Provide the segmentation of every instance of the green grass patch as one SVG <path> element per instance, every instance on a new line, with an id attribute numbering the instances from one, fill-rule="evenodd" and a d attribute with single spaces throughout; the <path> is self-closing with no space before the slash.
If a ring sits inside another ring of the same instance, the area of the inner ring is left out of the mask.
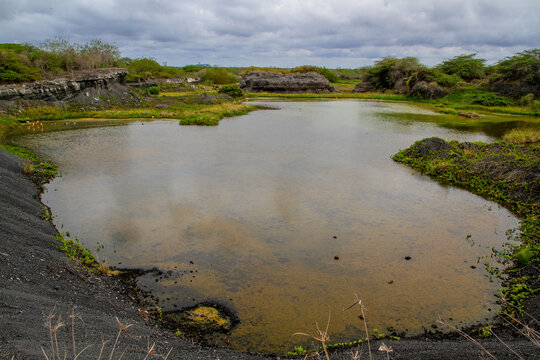
<path id="1" fill-rule="evenodd" d="M 97 260 L 90 250 L 86 248 L 81 245 L 79 240 L 77 237 L 71 238 L 69 232 L 61 234 L 56 234 L 55 239 L 60 243 L 59 250 L 66 254 L 68 258 L 84 266 L 84 267 L 92 269 L 98 267 L 98 262 Z"/>
<path id="2" fill-rule="evenodd" d="M 3 150 L 8 152 L 21 158 L 29 160 L 33 162 L 37 162 L 38 160 L 36 154 L 30 149 L 23 147 L 0 144 L 0 149 L 4 149 Z"/>

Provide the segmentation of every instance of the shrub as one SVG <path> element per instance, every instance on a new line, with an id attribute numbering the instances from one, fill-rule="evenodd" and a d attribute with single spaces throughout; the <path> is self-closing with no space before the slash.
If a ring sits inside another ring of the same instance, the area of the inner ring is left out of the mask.
<path id="1" fill-rule="evenodd" d="M 391 57 L 386 57 L 378 61 L 368 70 L 367 78 L 366 80 L 373 84 L 378 89 L 392 89 L 400 79 L 408 78 L 412 75 L 421 71 L 424 67 L 420 64 L 416 58 L 410 57 L 399 59 Z"/>
<path id="2" fill-rule="evenodd" d="M 530 106 L 533 104 L 535 96 L 533 93 L 530 93 L 526 95 L 522 96 L 519 102 L 521 104 L 519 105 Z"/>
<path id="3" fill-rule="evenodd" d="M 238 79 L 232 74 L 231 74 L 224 69 L 220 68 L 208 68 L 200 81 L 210 84 L 230 84 L 238 82 Z"/>
<path id="4" fill-rule="evenodd" d="M 484 69 L 485 71 L 485 59 L 475 59 L 476 53 L 465 55 L 457 56 L 451 59 L 445 61 L 437 67 L 444 73 L 448 75 L 456 75 L 467 81 L 483 78 L 485 74 Z"/>
<path id="5" fill-rule="evenodd" d="M 242 98 L 245 96 L 244 93 L 241 88 L 237 85 L 226 85 L 222 87 L 217 91 L 220 93 L 226 94 L 234 98 Z"/>
<path id="6" fill-rule="evenodd" d="M 147 89 L 148 94 L 153 95 L 158 95 L 160 92 L 160 88 L 157 86 L 152 86 Z"/>
<path id="7" fill-rule="evenodd" d="M 339 80 L 337 76 L 332 72 L 326 68 L 324 67 L 320 68 L 319 67 L 317 72 L 322 75 L 330 82 L 336 82 Z"/>
<path id="8" fill-rule="evenodd" d="M 450 94 L 443 98 L 444 101 L 454 103 L 476 104 L 480 105 L 489 106 L 504 106 L 511 105 L 514 103 L 509 99 L 501 96 L 493 92 L 485 91 L 477 87 L 465 87 L 456 90 Z"/>
<path id="9" fill-rule="evenodd" d="M 203 66 L 201 65 L 187 65 L 183 67 L 182 70 L 187 73 L 197 72 L 203 69 Z"/>
<path id="10" fill-rule="evenodd" d="M 457 85 L 458 83 L 462 81 L 461 77 L 459 75 L 455 74 L 449 75 L 444 73 L 440 71 L 434 71 L 433 74 L 433 80 L 440 85 L 446 87 L 453 87 Z"/>

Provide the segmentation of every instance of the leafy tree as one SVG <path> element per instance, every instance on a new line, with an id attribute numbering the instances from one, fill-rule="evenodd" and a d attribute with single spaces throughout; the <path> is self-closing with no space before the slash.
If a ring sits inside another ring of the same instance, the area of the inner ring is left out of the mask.
<path id="1" fill-rule="evenodd" d="M 448 75 L 456 75 L 467 81 L 481 78 L 485 76 L 485 59 L 479 59 L 475 58 L 476 53 L 465 55 L 461 55 L 445 61 L 437 67 L 444 73 Z"/>
<path id="2" fill-rule="evenodd" d="M 504 79 L 513 80 L 523 80 L 532 85 L 540 85 L 540 49 L 531 49 L 519 53 L 500 62 L 496 66 L 496 70 Z"/>

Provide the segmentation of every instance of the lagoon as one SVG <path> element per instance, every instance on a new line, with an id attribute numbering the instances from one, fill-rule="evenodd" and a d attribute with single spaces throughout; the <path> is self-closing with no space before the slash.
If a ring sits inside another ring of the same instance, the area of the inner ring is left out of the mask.
<path id="1" fill-rule="evenodd" d="M 357 308 L 346 310 L 358 296 L 367 308 L 366 318 L 369 328 L 388 333 L 387 327 L 417 335 L 441 318 L 452 318 L 455 325 L 471 325 L 488 317 L 486 306 L 494 310 L 498 281 L 491 282 L 481 260 L 506 241 L 505 230 L 517 227 L 519 221 L 505 209 L 463 190 L 443 186 L 391 160 L 393 154 L 430 135 L 463 141 L 492 141 L 506 125 L 494 124 L 478 128 L 441 126 L 447 117 L 422 108 L 404 104 L 343 100 L 308 102 L 284 102 L 260 101 L 255 104 L 273 108 L 222 120 L 218 127 L 186 127 L 172 121 L 131 122 L 123 126 L 86 128 L 26 135 L 16 140 L 57 163 L 63 175 L 47 185 L 42 201 L 51 208 L 54 221 L 59 230 L 75 235 L 105 263 L 122 268 L 159 268 L 164 274 L 149 273 L 138 278 L 139 287 L 152 292 L 165 312 L 212 300 L 235 310 L 241 322 L 227 337 L 231 347 L 243 351 L 284 353 L 306 338 L 291 336 L 297 332 L 315 332 L 317 323 L 324 328 L 330 313 L 330 343 L 355 340 L 365 336 Z"/>

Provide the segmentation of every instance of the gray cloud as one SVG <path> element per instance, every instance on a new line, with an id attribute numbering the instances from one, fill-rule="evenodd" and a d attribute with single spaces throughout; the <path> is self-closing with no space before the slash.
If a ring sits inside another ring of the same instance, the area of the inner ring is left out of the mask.
<path id="1" fill-rule="evenodd" d="M 443 1 L 421 0 L 414 1 L 398 0 L 276 0 L 268 3 L 251 0 L 106 0 L 72 0 L 68 2 L 57 0 L 0 0 L 0 42 L 25 42 L 37 44 L 49 38 L 62 37 L 81 43 L 97 38 L 117 45 L 124 56 L 135 57 L 149 56 L 173 66 L 199 62 L 223 65 L 295 66 L 304 64 L 323 65 L 330 67 L 356 67 L 369 64 L 383 56 L 416 56 L 424 63 L 431 65 L 463 53 L 477 52 L 491 62 L 525 49 L 540 47 L 540 0 L 447 0 Z"/>

